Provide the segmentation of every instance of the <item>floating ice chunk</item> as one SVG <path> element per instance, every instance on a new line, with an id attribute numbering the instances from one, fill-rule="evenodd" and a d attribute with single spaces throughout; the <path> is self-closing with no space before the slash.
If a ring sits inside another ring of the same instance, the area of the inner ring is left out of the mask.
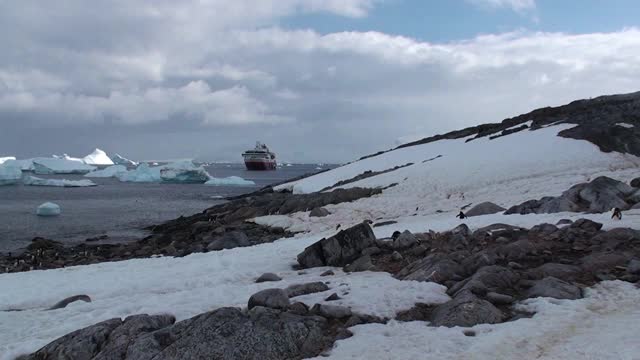
<path id="1" fill-rule="evenodd" d="M 224 178 L 212 178 L 205 183 L 205 185 L 216 186 L 254 186 L 255 182 L 248 180 L 242 178 L 237 176 L 232 176 Z"/>
<path id="2" fill-rule="evenodd" d="M 23 171 L 33 171 L 34 169 L 33 163 L 33 159 L 26 159 L 22 160 L 8 160 L 4 162 L 5 165 L 10 163 L 13 164 L 18 167 Z"/>
<path id="3" fill-rule="evenodd" d="M 119 180 L 125 182 L 160 182 L 183 183 L 203 183 L 211 177 L 204 168 L 196 166 L 190 161 L 181 161 L 175 163 L 154 167 L 150 167 L 146 164 L 141 164 L 134 170 L 129 171 L 125 173 L 120 173 L 116 175 Z"/>
<path id="4" fill-rule="evenodd" d="M 114 165 L 114 163 L 103 150 L 96 148 L 92 153 L 84 157 L 82 160 L 84 163 L 92 165 Z"/>
<path id="5" fill-rule="evenodd" d="M 56 216 L 60 214 L 61 212 L 60 206 L 57 204 L 49 202 L 48 202 L 41 204 L 37 209 L 36 214 L 39 216 Z"/>
<path id="6" fill-rule="evenodd" d="M 95 167 L 76 161 L 64 159 L 48 158 L 36 158 L 32 160 L 33 162 L 33 168 L 36 174 L 84 174 L 96 169 Z"/>
<path id="7" fill-rule="evenodd" d="M 120 173 L 125 173 L 127 172 L 127 168 L 123 165 L 113 165 L 101 170 L 97 170 L 86 174 L 83 176 L 88 177 L 103 178 L 116 177 Z"/>
<path id="8" fill-rule="evenodd" d="M 23 180 L 24 185 L 35 186 L 40 186 L 63 187 L 83 187 L 98 186 L 93 182 L 87 179 L 81 180 L 54 179 L 44 179 L 32 176 L 26 176 Z"/>
<path id="9" fill-rule="evenodd" d="M 131 170 L 123 173 L 117 173 L 116 176 L 120 181 L 125 182 L 161 182 L 160 171 L 159 167 L 149 167 L 149 165 L 145 163 L 141 163 L 135 170 Z"/>
<path id="10" fill-rule="evenodd" d="M 7 161 L 10 160 L 16 160 L 16 158 L 11 156 L 9 157 L 0 157 L 0 164 L 2 164 Z"/>
<path id="11" fill-rule="evenodd" d="M 22 172 L 21 168 L 19 164 L 17 164 L 15 160 L 10 160 L 0 165 L 0 185 L 10 185 L 18 183 L 22 177 Z"/>
<path id="12" fill-rule="evenodd" d="M 122 156 L 116 153 L 112 157 L 113 162 L 118 165 L 133 166 L 137 166 L 138 164 L 137 162 L 133 161 Z"/>
<path id="13" fill-rule="evenodd" d="M 210 179 L 211 177 L 205 169 L 201 166 L 197 166 L 191 161 L 182 161 L 166 165 L 160 167 L 160 174 L 162 181 L 167 182 L 190 183 L 203 183 Z"/>

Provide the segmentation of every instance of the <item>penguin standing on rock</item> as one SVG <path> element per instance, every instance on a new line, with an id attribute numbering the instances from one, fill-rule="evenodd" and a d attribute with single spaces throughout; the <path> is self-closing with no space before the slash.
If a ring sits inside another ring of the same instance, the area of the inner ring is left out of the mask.
<path id="1" fill-rule="evenodd" d="M 456 216 L 456 217 L 461 219 L 461 220 L 466 218 L 467 217 L 464 213 L 463 211 L 459 211 L 461 212 L 457 215 Z"/>

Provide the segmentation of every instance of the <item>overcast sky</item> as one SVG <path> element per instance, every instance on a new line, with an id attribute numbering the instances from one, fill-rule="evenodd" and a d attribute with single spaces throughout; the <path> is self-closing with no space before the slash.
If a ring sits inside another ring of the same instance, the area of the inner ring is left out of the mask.
<path id="1" fill-rule="evenodd" d="M 634 0 L 605 1 L 505 0 L 163 0 L 147 1 L 127 0 L 0 0 L 0 156 L 30 157 L 64 153 L 82 157 L 97 147 L 138 160 L 189 158 L 208 160 L 241 160 L 240 153 L 259 139 L 274 148 L 280 160 L 304 162 L 343 162 L 417 138 L 485 122 L 495 122 L 544 106 L 560 105 L 579 98 L 640 90 L 640 54 L 639 3 Z"/>

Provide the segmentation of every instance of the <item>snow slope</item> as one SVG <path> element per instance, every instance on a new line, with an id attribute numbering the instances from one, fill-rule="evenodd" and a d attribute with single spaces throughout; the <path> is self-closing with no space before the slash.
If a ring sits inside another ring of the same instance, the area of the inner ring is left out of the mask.
<path id="1" fill-rule="evenodd" d="M 92 153 L 86 156 L 82 159 L 83 162 L 90 165 L 114 165 L 114 163 L 103 150 L 96 148 Z"/>
<path id="2" fill-rule="evenodd" d="M 616 153 L 602 153 L 592 143 L 555 136 L 572 125 L 559 125 L 532 131 L 523 131 L 491 140 L 484 138 L 465 143 L 465 139 L 440 141 L 396 150 L 281 186 L 299 192 L 316 191 L 368 171 L 382 171 L 409 163 L 413 165 L 344 185 L 352 186 L 384 187 L 397 183 L 379 195 L 349 203 L 325 206 L 332 214 L 322 218 L 311 218 L 307 212 L 256 218 L 252 221 L 305 233 L 269 244 L 192 255 L 180 258 L 141 259 L 52 270 L 0 275 L 0 295 L 0 360 L 31 351 L 66 333 L 109 318 L 140 313 L 171 313 L 182 319 L 223 306 L 244 306 L 250 295 L 262 289 L 312 281 L 329 281 L 330 291 L 299 297 L 309 304 L 320 302 L 333 291 L 343 298 L 334 303 L 351 306 L 355 311 L 387 316 L 411 307 L 415 302 L 439 303 L 447 300 L 443 287 L 435 284 L 396 280 L 386 273 L 361 272 L 348 275 L 337 269 L 332 277 L 319 277 L 327 268 L 310 269 L 300 273 L 291 270 L 297 254 L 310 244 L 334 233 L 337 223 L 345 227 L 369 219 L 375 222 L 394 220 L 398 223 L 374 228 L 377 237 L 388 237 L 394 231 L 445 231 L 461 223 L 454 215 L 465 205 L 488 201 L 507 207 L 535 198 L 558 195 L 571 186 L 604 175 L 623 181 L 638 177 L 640 158 Z M 639 289 L 623 282 L 605 282 L 587 292 L 585 299 L 574 301 L 534 299 L 520 305 L 540 312 L 535 317 L 496 325 L 477 325 L 475 337 L 463 336 L 461 328 L 432 328 L 421 322 L 360 325 L 352 328 L 355 336 L 338 342 L 327 358 L 414 359 L 485 359 L 538 358 L 542 359 L 603 358 L 634 359 L 640 348 L 634 336 L 640 331 Z M 640 209 L 626 211 L 622 221 L 611 220 L 608 214 L 580 214 L 574 213 L 515 215 L 496 214 L 474 217 L 464 221 L 473 230 L 496 222 L 528 227 L 544 222 L 555 223 L 561 218 L 576 219 L 584 217 L 603 223 L 605 229 L 620 227 L 640 228 Z M 46 312 L 42 310 L 65 297 L 84 293 L 92 297 L 93 303 L 74 303 L 67 308 Z M 160 169 L 143 165 L 126 175 L 138 180 L 146 177 L 158 179 Z M 265 272 L 275 272 L 284 279 L 280 282 L 255 284 L 253 280 Z M 18 308 L 25 311 L 1 311 Z"/>

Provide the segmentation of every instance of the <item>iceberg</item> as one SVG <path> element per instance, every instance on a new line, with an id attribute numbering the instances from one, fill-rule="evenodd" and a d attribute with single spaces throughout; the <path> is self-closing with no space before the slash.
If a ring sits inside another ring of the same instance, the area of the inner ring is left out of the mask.
<path id="1" fill-rule="evenodd" d="M 60 206 L 54 203 L 48 202 L 39 205 L 36 212 L 37 216 L 56 216 L 60 214 L 61 212 Z"/>
<path id="2" fill-rule="evenodd" d="M 94 165 L 114 165 L 114 163 L 107 155 L 103 150 L 96 148 L 92 153 L 84 157 L 82 160 L 85 164 Z"/>
<path id="3" fill-rule="evenodd" d="M 23 171 L 32 171 L 34 170 L 33 159 L 26 159 L 22 160 L 8 160 L 4 163 L 5 165 L 10 163 L 18 167 Z"/>
<path id="4" fill-rule="evenodd" d="M 23 185 L 34 186 L 40 186 L 63 187 L 85 187 L 98 186 L 93 182 L 87 179 L 81 180 L 54 179 L 44 179 L 32 176 L 28 176 L 23 179 Z"/>
<path id="5" fill-rule="evenodd" d="M 254 186 L 255 182 L 248 180 L 242 178 L 237 176 L 232 176 L 224 178 L 212 178 L 205 183 L 205 185 L 214 186 Z"/>
<path id="6" fill-rule="evenodd" d="M 70 161 L 81 162 L 83 162 L 83 159 L 79 158 L 72 157 L 65 153 L 62 155 L 57 155 L 53 154 L 52 157 L 53 158 L 58 159 L 62 159 Z"/>
<path id="7" fill-rule="evenodd" d="M 115 164 L 119 165 L 130 166 L 137 166 L 138 164 L 137 162 L 133 161 L 122 156 L 116 153 L 112 156 L 112 160 Z"/>
<path id="8" fill-rule="evenodd" d="M 17 164 L 15 160 L 11 160 L 4 163 L 0 165 L 0 185 L 10 185 L 18 183 L 22 177 L 22 172 L 21 168 L 19 164 Z"/>
<path id="9" fill-rule="evenodd" d="M 209 180 L 211 177 L 205 169 L 201 166 L 197 166 L 191 161 L 182 161 L 166 165 L 160 167 L 160 175 L 163 182 L 188 183 L 203 183 Z"/>
<path id="10" fill-rule="evenodd" d="M 33 164 L 33 169 L 36 174 L 85 174 L 96 169 L 95 167 L 76 161 L 64 159 L 48 158 L 36 158 L 32 160 Z"/>
<path id="11" fill-rule="evenodd" d="M 88 173 L 83 176 L 87 177 L 102 178 L 116 177 L 120 173 L 124 173 L 128 172 L 126 166 L 122 165 L 113 165 L 101 170 L 98 170 Z"/>
<path id="12" fill-rule="evenodd" d="M 212 178 L 203 167 L 198 167 L 190 161 L 182 161 L 165 165 L 152 167 L 145 163 L 141 164 L 134 170 L 116 174 L 116 176 L 120 181 L 127 182 L 159 182 L 182 183 L 203 183 Z"/>
<path id="13" fill-rule="evenodd" d="M 11 160 L 15 161 L 16 159 L 16 158 L 11 156 L 9 157 L 0 157 L 0 164 L 2 164 L 9 160 Z"/>

